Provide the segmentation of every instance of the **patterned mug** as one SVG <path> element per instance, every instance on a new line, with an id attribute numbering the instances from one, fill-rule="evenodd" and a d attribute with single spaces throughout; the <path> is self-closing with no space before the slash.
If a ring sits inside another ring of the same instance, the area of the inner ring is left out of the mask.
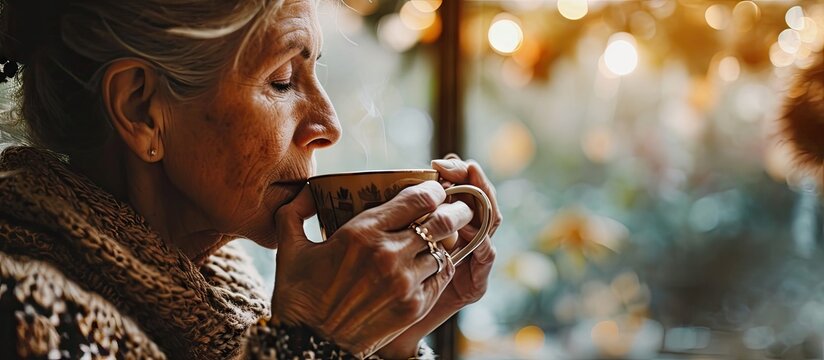
<path id="1" fill-rule="evenodd" d="M 436 181 L 440 178 L 436 170 L 429 169 L 410 169 L 406 170 L 386 170 L 351 172 L 320 175 L 309 178 L 309 185 L 313 195 L 322 236 L 324 241 L 345 223 L 358 214 L 366 210 L 383 204 L 399 193 L 403 188 L 430 180 Z M 472 185 L 455 185 L 446 189 L 446 195 L 463 193 L 471 195 L 477 199 L 480 205 L 481 225 L 476 235 L 465 247 L 455 250 L 450 254 L 456 266 L 481 244 L 490 229 L 492 215 L 490 201 L 484 192 Z"/>

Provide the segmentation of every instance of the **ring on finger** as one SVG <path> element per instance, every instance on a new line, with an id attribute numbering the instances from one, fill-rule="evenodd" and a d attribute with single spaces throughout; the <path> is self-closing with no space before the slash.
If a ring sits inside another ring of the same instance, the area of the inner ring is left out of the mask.
<path id="1" fill-rule="evenodd" d="M 436 275 L 443 271 L 445 258 L 444 253 L 443 253 L 439 251 L 431 251 L 430 254 L 431 255 L 435 258 L 437 265 L 438 266 L 436 272 L 432 275 Z"/>
<path id="2" fill-rule="evenodd" d="M 427 228 L 421 224 L 416 222 L 414 222 L 408 227 L 411 229 L 419 236 L 425 241 L 429 242 L 431 243 L 433 238 L 428 228 Z"/>

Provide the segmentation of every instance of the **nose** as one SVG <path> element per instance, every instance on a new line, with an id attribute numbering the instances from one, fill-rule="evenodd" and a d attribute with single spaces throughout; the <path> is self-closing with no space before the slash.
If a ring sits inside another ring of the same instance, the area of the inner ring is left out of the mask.
<path id="1" fill-rule="evenodd" d="M 298 116 L 302 117 L 298 128 L 295 135 L 295 140 L 298 146 L 314 150 L 324 148 L 332 145 L 340 139 L 341 135 L 341 129 L 340 124 L 333 106 L 324 89 L 318 81 L 314 80 L 313 89 L 304 100 L 302 105 L 298 109 Z"/>

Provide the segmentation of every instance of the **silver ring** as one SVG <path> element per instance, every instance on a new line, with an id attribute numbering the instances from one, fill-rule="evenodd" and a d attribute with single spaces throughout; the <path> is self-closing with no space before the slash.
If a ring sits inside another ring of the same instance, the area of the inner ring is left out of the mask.
<path id="1" fill-rule="evenodd" d="M 444 258 L 443 254 L 439 251 L 431 251 L 430 254 L 434 257 L 436 261 L 438 266 L 437 271 L 432 275 L 436 275 L 438 274 L 443 270 L 444 266 Z"/>

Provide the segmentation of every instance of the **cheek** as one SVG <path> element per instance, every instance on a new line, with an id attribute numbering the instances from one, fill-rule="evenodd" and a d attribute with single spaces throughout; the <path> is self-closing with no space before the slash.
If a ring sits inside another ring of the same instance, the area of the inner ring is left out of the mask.
<path id="1" fill-rule="evenodd" d="M 186 128 L 175 128 L 170 133 L 170 147 L 167 171 L 174 184 L 222 230 L 233 230 L 242 223 L 250 220 L 264 205 L 263 196 L 276 170 L 276 165 L 282 166 L 289 162 L 285 160 L 292 139 L 288 134 L 289 122 L 278 122 L 279 114 L 272 108 L 260 103 L 235 101 L 231 102 L 215 102 L 206 113 L 199 117 L 195 115 L 181 122 Z"/>

